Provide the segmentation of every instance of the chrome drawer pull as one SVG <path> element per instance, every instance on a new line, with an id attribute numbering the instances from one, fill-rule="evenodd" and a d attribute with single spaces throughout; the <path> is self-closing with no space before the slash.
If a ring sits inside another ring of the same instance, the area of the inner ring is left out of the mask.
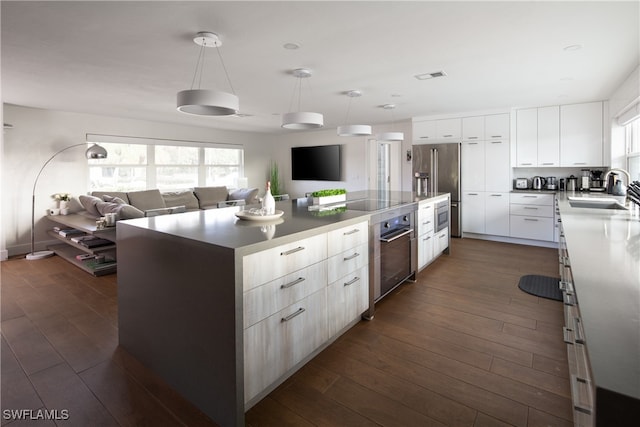
<path id="1" fill-rule="evenodd" d="M 423 241 L 427 241 L 431 239 L 431 237 L 427 237 L 423 239 Z"/>
<path id="2" fill-rule="evenodd" d="M 526 198 L 536 198 L 539 196 L 531 195 L 524 195 L 521 197 Z"/>
<path id="3" fill-rule="evenodd" d="M 361 279 L 359 277 L 355 277 L 355 278 L 348 282 L 346 282 L 345 281 L 344 286 L 349 286 L 355 283 Z"/>
<path id="4" fill-rule="evenodd" d="M 538 222 L 538 219 L 526 218 L 524 218 L 524 221 L 537 222 Z"/>
<path id="5" fill-rule="evenodd" d="M 575 304 L 575 302 L 572 294 L 567 293 L 563 293 L 563 301 L 565 305 L 574 306 Z"/>
<path id="6" fill-rule="evenodd" d="M 305 248 L 300 246 L 300 247 L 295 248 L 284 252 L 281 252 L 280 256 L 285 256 L 301 251 L 305 249 Z"/>
<path id="7" fill-rule="evenodd" d="M 431 223 L 431 221 L 427 221 L 422 223 L 423 225 L 427 225 Z"/>
<path id="8" fill-rule="evenodd" d="M 525 206 L 524 209 L 527 210 L 538 210 L 538 208 L 536 207 Z"/>
<path id="9" fill-rule="evenodd" d="M 532 163 L 522 163 L 519 165 L 528 166 L 532 165 Z"/>
<path id="10" fill-rule="evenodd" d="M 289 283 L 281 285 L 280 289 L 285 289 L 293 286 L 306 280 L 304 279 L 306 278 L 300 277 L 299 278 Z"/>
<path id="11" fill-rule="evenodd" d="M 344 236 L 355 234 L 359 232 L 359 229 L 354 229 L 348 232 L 343 233 L 343 235 L 346 235 Z"/>
<path id="12" fill-rule="evenodd" d="M 503 136 L 501 135 L 491 135 L 491 138 L 500 138 Z"/>
<path id="13" fill-rule="evenodd" d="M 348 261 L 353 259 L 361 255 L 357 252 L 352 255 L 348 257 L 344 257 L 343 259 L 344 261 Z"/>
<path id="14" fill-rule="evenodd" d="M 295 312 L 281 319 L 281 322 L 286 322 L 301 314 L 306 311 L 305 309 L 301 307 Z"/>

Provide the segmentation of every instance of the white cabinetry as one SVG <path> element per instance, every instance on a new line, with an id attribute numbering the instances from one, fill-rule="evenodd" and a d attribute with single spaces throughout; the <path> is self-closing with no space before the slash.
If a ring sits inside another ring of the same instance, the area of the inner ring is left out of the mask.
<path id="1" fill-rule="evenodd" d="M 434 258 L 434 223 L 435 219 L 434 208 L 434 202 L 427 200 L 420 202 L 418 206 L 417 220 L 418 236 L 418 271 L 421 270 L 431 262 Z"/>
<path id="2" fill-rule="evenodd" d="M 459 142 L 462 136 L 462 120 L 459 118 L 455 118 L 451 119 L 428 120 L 418 121 L 414 121 L 412 126 L 413 132 L 413 144 L 425 144 L 437 142 Z"/>
<path id="3" fill-rule="evenodd" d="M 509 216 L 508 193 L 510 189 L 510 169 L 509 118 L 508 113 L 481 117 L 483 126 L 482 141 L 471 140 L 463 141 L 461 158 L 462 182 L 462 201 L 464 207 L 462 213 L 462 231 L 468 233 L 509 236 Z M 475 117 L 466 119 L 463 123 L 471 123 L 466 129 L 475 129 L 474 134 L 468 132 L 467 136 L 473 136 L 479 132 L 480 125 Z"/>
<path id="4" fill-rule="evenodd" d="M 516 111 L 516 167 L 557 167 L 560 165 L 559 160 L 560 151 L 559 144 L 560 133 L 559 122 L 559 106 L 553 106 L 549 107 L 524 109 Z"/>
<path id="5" fill-rule="evenodd" d="M 434 251 L 436 255 L 439 255 L 449 247 L 449 240 L 450 236 L 449 229 L 448 227 L 441 230 L 435 234 L 434 239 Z"/>
<path id="6" fill-rule="evenodd" d="M 603 166 L 603 102 L 598 102 L 581 104 L 565 105 L 560 107 L 561 166 Z"/>
<path id="7" fill-rule="evenodd" d="M 413 122 L 413 138 L 414 144 L 426 144 L 430 143 L 435 142 L 436 138 L 436 120 L 426 120 L 424 121 L 417 121 Z"/>
<path id="8" fill-rule="evenodd" d="M 436 120 L 436 136 L 439 140 L 448 141 L 452 141 L 460 140 L 461 136 L 461 127 L 462 127 L 460 118 L 455 118 L 451 119 L 446 119 Z"/>
<path id="9" fill-rule="evenodd" d="M 510 198 L 510 237 L 547 241 L 553 241 L 555 225 L 554 220 L 554 194 L 525 193 L 511 193 Z"/>
<path id="10" fill-rule="evenodd" d="M 462 119 L 462 140 L 465 141 L 484 140 L 485 130 L 485 120 L 484 116 L 477 116 L 475 117 L 466 117 Z"/>
<path id="11" fill-rule="evenodd" d="M 365 221 L 243 257 L 244 385 L 245 403 L 252 400 L 348 325 L 358 319 L 368 306 L 368 223 Z"/>

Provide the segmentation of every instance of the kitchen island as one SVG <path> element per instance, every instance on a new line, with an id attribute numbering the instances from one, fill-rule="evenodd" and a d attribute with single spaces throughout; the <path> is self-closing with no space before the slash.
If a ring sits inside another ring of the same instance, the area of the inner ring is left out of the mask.
<path id="1" fill-rule="evenodd" d="M 244 412 L 356 322 L 369 307 L 369 219 L 376 213 L 406 207 L 442 194 L 416 198 L 412 193 L 399 193 L 385 200 L 365 192 L 351 195 L 375 202 L 360 211 L 356 200 L 323 209 L 309 209 L 306 199 L 278 202 L 275 209 L 283 211 L 282 218 L 271 221 L 242 221 L 235 215 L 243 206 L 122 221 L 116 226 L 119 256 L 118 283 L 119 344 L 220 425 L 229 426 L 244 425 Z"/>
<path id="2" fill-rule="evenodd" d="M 606 194 L 570 193 L 558 192 L 557 197 L 563 235 L 561 242 L 561 271 L 567 271 L 565 279 L 573 289 L 565 291 L 565 306 L 569 315 L 565 336 L 568 343 L 569 365 L 577 361 L 578 374 L 571 378 L 577 418 L 586 420 L 583 425 L 610 426 L 635 426 L 640 418 L 640 215 L 636 206 L 627 203 L 628 210 L 571 207 L 568 196 L 593 197 L 612 197 Z M 573 302 L 572 293 L 575 298 L 575 309 L 571 306 Z M 563 249 L 568 257 L 563 259 Z M 582 376 L 588 376 L 584 382 Z"/>

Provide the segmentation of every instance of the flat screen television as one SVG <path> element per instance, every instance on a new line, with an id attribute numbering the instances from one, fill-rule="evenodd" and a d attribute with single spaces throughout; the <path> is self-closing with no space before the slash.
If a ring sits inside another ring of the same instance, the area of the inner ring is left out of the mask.
<path id="1" fill-rule="evenodd" d="M 326 145 L 322 146 L 313 146 L 291 147 L 292 175 L 292 180 L 341 181 L 341 145 Z"/>

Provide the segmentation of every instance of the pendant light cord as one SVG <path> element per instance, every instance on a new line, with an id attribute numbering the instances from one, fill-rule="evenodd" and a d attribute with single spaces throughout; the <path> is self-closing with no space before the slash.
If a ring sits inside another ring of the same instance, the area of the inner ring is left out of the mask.
<path id="1" fill-rule="evenodd" d="M 200 46 L 199 53 L 192 81 L 191 88 L 193 90 L 197 79 L 198 80 L 198 84 L 197 88 L 200 89 L 202 81 L 204 68 L 205 56 L 204 52 L 206 47 L 204 42 Z M 230 79 L 229 74 L 221 54 L 220 48 L 216 46 L 216 50 L 218 54 L 227 82 L 233 94 L 236 95 L 235 91 Z"/>
<path id="2" fill-rule="evenodd" d="M 222 57 L 222 54 L 220 50 L 220 47 L 216 47 L 217 52 L 223 69 L 228 83 L 231 90 L 234 95 L 236 94 L 233 86 L 230 79 L 229 74 L 225 65 L 224 61 Z"/>

